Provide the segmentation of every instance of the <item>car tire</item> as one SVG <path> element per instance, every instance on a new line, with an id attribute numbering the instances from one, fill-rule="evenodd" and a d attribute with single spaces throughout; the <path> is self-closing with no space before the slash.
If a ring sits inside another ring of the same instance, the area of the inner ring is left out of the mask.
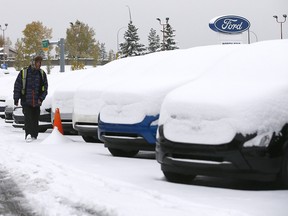
<path id="1" fill-rule="evenodd" d="M 98 137 L 94 136 L 90 136 L 82 135 L 82 137 L 85 142 L 92 143 L 101 143 L 103 142 L 99 140 Z"/>
<path id="2" fill-rule="evenodd" d="M 280 171 L 279 179 L 278 179 L 282 188 L 287 189 L 288 189 L 288 148 L 286 148 L 283 158 L 282 162 L 281 173 Z"/>
<path id="3" fill-rule="evenodd" d="M 173 172 L 163 171 L 163 173 L 166 179 L 170 182 L 178 183 L 182 183 L 186 184 L 190 183 L 195 179 L 196 175 L 188 175 L 176 173 Z"/>
<path id="4" fill-rule="evenodd" d="M 138 154 L 139 150 L 125 150 L 113 148 L 108 148 L 109 152 L 114 156 L 121 157 L 133 157 Z"/>

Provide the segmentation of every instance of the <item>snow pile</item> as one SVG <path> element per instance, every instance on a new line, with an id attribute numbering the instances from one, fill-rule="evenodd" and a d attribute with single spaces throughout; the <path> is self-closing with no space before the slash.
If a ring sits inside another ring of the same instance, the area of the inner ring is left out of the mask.
<path id="1" fill-rule="evenodd" d="M 69 143 L 73 142 L 73 141 L 69 139 L 69 138 L 62 135 L 59 131 L 57 127 L 55 126 L 53 129 L 52 133 L 44 140 L 40 143 L 42 144 L 51 145 L 51 144 L 66 143 L 66 144 Z"/>
<path id="2" fill-rule="evenodd" d="M 284 124 L 288 122 L 288 62 L 285 54 L 288 48 L 288 40 L 275 40 L 262 42 L 243 47 L 241 51 L 236 52 L 232 55 L 228 56 L 213 67 L 212 72 L 192 83 L 190 83 L 171 92 L 165 99 L 161 109 L 161 115 L 158 123 L 164 125 L 164 135 L 170 140 L 179 142 L 198 143 L 216 144 L 228 142 L 232 140 L 236 133 L 251 134 L 256 132 L 259 134 L 280 131 Z"/>

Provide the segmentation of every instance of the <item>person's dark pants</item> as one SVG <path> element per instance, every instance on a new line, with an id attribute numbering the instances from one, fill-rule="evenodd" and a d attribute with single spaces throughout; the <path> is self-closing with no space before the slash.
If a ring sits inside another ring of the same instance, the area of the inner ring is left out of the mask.
<path id="1" fill-rule="evenodd" d="M 40 111 L 40 107 L 23 106 L 23 110 L 25 123 L 24 130 L 25 128 L 25 139 L 29 133 L 32 136 L 30 137 L 36 138 L 38 137 L 39 127 L 39 121 Z"/>

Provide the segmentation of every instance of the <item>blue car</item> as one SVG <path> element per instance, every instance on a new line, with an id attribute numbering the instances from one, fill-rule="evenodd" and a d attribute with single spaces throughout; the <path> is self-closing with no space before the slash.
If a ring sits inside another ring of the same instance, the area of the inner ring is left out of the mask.
<path id="1" fill-rule="evenodd" d="M 100 140 L 104 142 L 106 147 L 108 148 L 112 155 L 117 156 L 121 156 L 130 157 L 134 156 L 141 150 L 151 151 L 155 151 L 156 135 L 158 125 L 152 124 L 159 119 L 159 115 L 154 116 L 146 116 L 141 122 L 134 124 L 116 124 L 103 122 L 99 117 L 98 126 L 98 136 Z"/>
<path id="2" fill-rule="evenodd" d="M 184 50 L 176 50 L 157 53 L 139 57 L 133 57 L 130 62 L 126 64 L 126 70 L 120 80 L 115 82 L 101 92 L 96 93 L 101 97 L 98 102 L 101 106 L 98 122 L 98 137 L 105 145 L 114 156 L 121 156 L 132 157 L 142 150 L 146 150 L 155 151 L 156 141 L 156 135 L 158 127 L 158 122 L 161 105 L 166 95 L 172 90 L 189 82 L 192 82 L 210 73 L 210 69 L 221 60 L 232 53 L 245 46 L 228 46 L 214 45 L 210 46 L 196 47 Z M 126 71 L 131 70 L 131 74 Z"/>

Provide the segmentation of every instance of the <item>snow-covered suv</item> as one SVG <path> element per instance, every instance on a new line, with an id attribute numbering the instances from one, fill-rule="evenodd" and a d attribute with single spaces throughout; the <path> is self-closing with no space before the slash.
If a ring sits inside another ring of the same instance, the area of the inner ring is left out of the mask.
<path id="1" fill-rule="evenodd" d="M 240 51 L 235 53 L 213 67 L 213 73 L 209 73 L 194 82 L 174 90 L 167 95 L 161 107 L 158 136 L 156 148 L 156 156 L 163 172 L 167 179 L 174 182 L 191 181 L 198 175 L 215 176 L 226 176 L 238 178 L 252 179 L 260 181 L 272 181 L 279 180 L 282 185 L 288 187 L 288 69 L 288 62 L 285 54 L 288 49 L 288 40 L 274 40 L 261 42 L 249 45 Z"/>

